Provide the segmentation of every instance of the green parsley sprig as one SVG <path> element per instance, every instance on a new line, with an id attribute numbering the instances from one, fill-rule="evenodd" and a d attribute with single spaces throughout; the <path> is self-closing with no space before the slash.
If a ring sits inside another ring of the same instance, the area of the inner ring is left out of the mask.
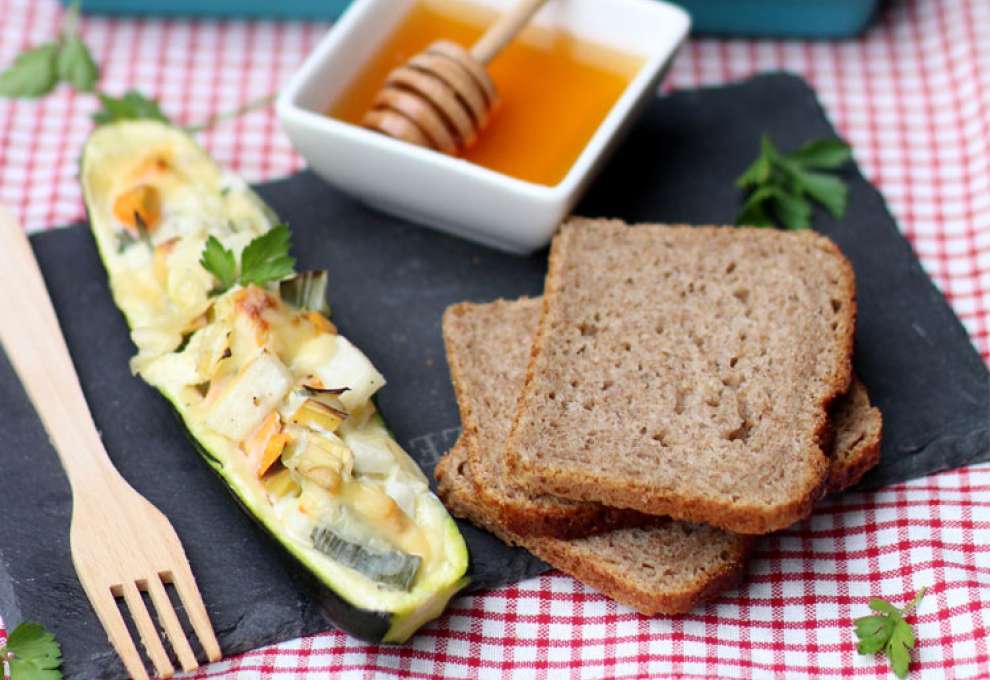
<path id="1" fill-rule="evenodd" d="M 65 12 L 57 40 L 41 44 L 18 55 L 11 66 L 0 74 L 0 96 L 8 97 L 35 98 L 48 94 L 60 82 L 66 82 L 80 92 L 91 92 L 99 78 L 99 69 L 85 44 L 78 35 L 79 3 L 75 2 Z"/>
<path id="2" fill-rule="evenodd" d="M 0 674 L 2 674 L 2 663 L 5 662 L 10 674 L 10 680 L 61 680 L 62 674 L 58 669 L 62 662 L 60 646 L 52 634 L 39 623 L 31 622 L 22 622 L 11 631 L 4 646 L 0 648 Z"/>
<path id="3" fill-rule="evenodd" d="M 289 255 L 291 234 L 287 225 L 279 224 L 251 241 L 242 252 L 239 273 L 235 255 L 232 251 L 224 247 L 216 237 L 210 236 L 205 245 L 199 263 L 216 278 L 217 284 L 211 294 L 219 294 L 239 283 L 243 285 L 262 285 L 269 282 L 281 280 L 294 274 L 295 259 Z"/>
<path id="4" fill-rule="evenodd" d="M 102 105 L 91 117 L 97 126 L 121 120 L 150 119 L 168 123 L 172 122 L 163 112 L 158 102 L 132 89 L 118 97 L 96 90 L 100 76 L 100 69 L 79 33 L 80 2 L 75 0 L 67 9 L 63 17 L 57 39 L 28 49 L 18 55 L 12 64 L 0 73 L 0 97 L 21 98 L 37 98 L 48 94 L 60 83 L 66 83 L 79 92 L 95 94 Z M 216 114 L 200 124 L 185 126 L 188 132 L 197 132 L 252 111 L 267 107 L 275 99 L 273 94 L 250 101 L 230 111 Z"/>
<path id="5" fill-rule="evenodd" d="M 115 97 L 102 93 L 97 93 L 97 97 L 103 106 L 92 114 L 92 119 L 97 126 L 122 120 L 145 119 L 157 120 L 166 123 L 171 122 L 162 111 L 157 101 L 145 97 L 138 91 L 131 89 L 120 97 Z"/>
<path id="6" fill-rule="evenodd" d="M 899 609 L 885 600 L 876 598 L 870 600 L 869 608 L 879 613 L 859 618 L 854 621 L 855 633 L 859 639 L 858 653 L 867 655 L 883 652 L 890 661 L 893 672 L 900 678 L 906 678 L 910 663 L 910 652 L 915 646 L 915 636 L 911 625 L 904 620 L 920 603 L 926 592 L 926 588 L 922 588 L 910 602 L 903 609 Z"/>
<path id="7" fill-rule="evenodd" d="M 778 150 L 769 136 L 765 134 L 762 139 L 760 154 L 736 181 L 736 185 L 750 193 L 736 218 L 736 224 L 771 228 L 778 223 L 788 229 L 802 229 L 811 227 L 812 201 L 819 203 L 835 218 L 842 218 L 846 208 L 848 192 L 843 180 L 827 172 L 839 169 L 851 159 L 851 148 L 840 139 L 820 139 L 809 142 L 796 151 L 785 154 Z"/>

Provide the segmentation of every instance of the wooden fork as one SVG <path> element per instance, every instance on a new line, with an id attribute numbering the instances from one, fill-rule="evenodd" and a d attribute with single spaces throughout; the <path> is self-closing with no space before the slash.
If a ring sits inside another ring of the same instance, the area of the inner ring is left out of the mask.
<path id="1" fill-rule="evenodd" d="M 117 598 L 122 596 L 157 676 L 170 677 L 175 670 L 140 593 L 146 591 L 183 670 L 193 670 L 199 666 L 163 584 L 173 584 L 209 661 L 221 659 L 220 649 L 180 540 L 166 517 L 135 490 L 120 475 L 108 457 L 89 411 L 42 277 L 25 234 L 12 216 L 0 205 L 0 340 L 46 429 L 69 480 L 74 498 L 70 534 L 72 559 L 81 584 L 128 673 L 137 680 L 149 677 L 119 608 Z"/>

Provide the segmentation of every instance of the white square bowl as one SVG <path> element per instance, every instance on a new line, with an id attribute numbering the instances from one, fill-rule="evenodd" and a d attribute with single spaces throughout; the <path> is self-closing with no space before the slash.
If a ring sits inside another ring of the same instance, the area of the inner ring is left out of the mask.
<path id="1" fill-rule="evenodd" d="M 564 217 L 568 214 L 638 111 L 651 97 L 689 31 L 690 19 L 682 9 L 659 0 L 552 0 L 531 19 L 536 25 L 564 27 L 574 35 L 644 57 L 644 63 L 617 100 L 561 182 L 552 186 L 527 182 L 451 156 L 405 143 L 325 115 L 335 98 L 341 95 L 416 0 L 357 0 L 323 38 L 283 90 L 277 101 L 277 114 L 292 143 L 320 177 L 376 208 L 412 221 L 511 252 L 529 253 L 546 245 Z M 515 0 L 469 0 L 474 3 L 504 10 Z"/>

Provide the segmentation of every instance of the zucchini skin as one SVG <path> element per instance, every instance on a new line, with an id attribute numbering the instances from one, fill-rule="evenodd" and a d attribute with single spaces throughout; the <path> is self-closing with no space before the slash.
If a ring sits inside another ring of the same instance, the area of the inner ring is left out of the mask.
<path id="1" fill-rule="evenodd" d="M 388 613 L 356 607 L 342 598 L 338 593 L 315 576 L 296 556 L 290 549 L 282 552 L 288 553 L 300 573 L 304 575 L 304 581 L 319 601 L 323 615 L 335 625 L 357 639 L 374 644 L 388 643 L 386 639 L 392 626 L 392 616 Z M 173 409 L 182 425 L 183 431 L 207 464 L 223 479 L 217 460 L 190 432 L 178 412 Z M 224 486 L 240 507 L 269 538 L 282 545 L 280 538 L 257 518 L 244 501 L 232 488 L 225 484 Z"/>
<path id="2" fill-rule="evenodd" d="M 426 613 L 419 609 L 403 614 L 355 606 L 340 594 L 334 584 L 322 578 L 304 562 L 290 542 L 264 523 L 226 477 L 222 463 L 190 430 L 181 411 L 170 396 L 162 390 L 155 388 L 169 404 L 184 433 L 198 453 L 223 482 L 224 486 L 247 515 L 292 558 L 292 563 L 298 567 L 297 572 L 313 591 L 314 598 L 320 603 L 322 611 L 328 622 L 359 640 L 374 644 L 402 644 L 424 624 L 441 614 L 447 602 L 470 583 L 471 564 L 470 553 L 466 551 L 466 567 L 458 580 L 434 594 L 443 597 L 439 609 L 434 602 Z M 106 255 L 98 238 L 94 238 L 98 254 L 104 266 L 109 288 L 110 278 Z M 273 224 L 279 222 L 274 212 L 259 196 L 258 200 Z M 79 160 L 80 178 L 86 174 L 86 146 Z M 114 298 L 114 303 L 118 308 L 129 328 L 133 324 Z M 84 200 L 88 223 L 94 224 L 88 201 Z M 390 436 L 395 436 L 382 418 L 382 423 Z M 190 143 L 199 147 L 190 137 Z"/>

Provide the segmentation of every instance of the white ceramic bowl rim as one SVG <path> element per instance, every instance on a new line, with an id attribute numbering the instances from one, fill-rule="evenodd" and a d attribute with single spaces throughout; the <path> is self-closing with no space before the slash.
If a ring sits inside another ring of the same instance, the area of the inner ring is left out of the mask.
<path id="1" fill-rule="evenodd" d="M 510 182 L 514 191 L 550 199 L 569 194 L 589 170 L 602 148 L 615 133 L 644 89 L 677 50 L 689 30 L 690 18 L 682 9 L 669 3 L 655 0 L 607 0 L 621 14 L 623 5 L 650 5 L 658 12 L 668 14 L 665 18 L 671 29 L 651 52 L 611 107 L 562 180 L 553 186 L 531 182 L 451 156 L 403 142 L 331 117 L 314 106 L 308 106 L 303 102 L 320 85 L 319 78 L 326 58 L 333 54 L 340 39 L 361 23 L 369 19 L 367 14 L 375 10 L 375 0 L 356 0 L 332 27 L 283 90 L 277 101 L 279 116 L 295 118 L 296 122 L 323 127 L 334 134 L 355 138 L 372 149 L 404 153 L 425 164 L 468 173 L 483 181 L 497 181 L 500 185 Z"/>

